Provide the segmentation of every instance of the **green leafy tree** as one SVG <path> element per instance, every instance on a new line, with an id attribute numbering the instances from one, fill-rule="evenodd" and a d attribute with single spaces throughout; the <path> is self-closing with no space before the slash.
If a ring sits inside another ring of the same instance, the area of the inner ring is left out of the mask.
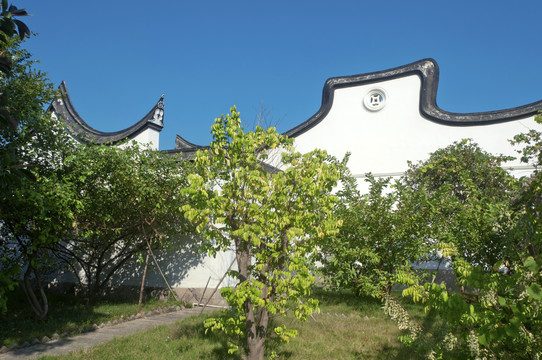
<path id="1" fill-rule="evenodd" d="M 29 53 L 21 47 L 21 43 L 25 36 L 31 35 L 27 25 L 14 17 L 28 15 L 24 9 L 19 9 L 3 0 L 0 6 L 0 154 L 0 190 L 18 183 L 20 179 L 31 176 L 28 170 L 21 165 L 21 161 L 16 157 L 15 148 L 9 145 L 12 140 L 18 136 L 17 131 L 19 124 L 29 121 L 34 121 L 42 115 L 44 103 L 49 101 L 52 95 L 52 87 L 45 75 L 32 67 L 36 61 L 31 59 Z"/>
<path id="2" fill-rule="evenodd" d="M 322 271 L 327 283 L 335 287 L 352 289 L 358 295 L 371 296 L 386 300 L 391 294 L 391 289 L 394 284 L 414 283 L 418 278 L 419 273 L 413 270 L 412 265 L 428 257 L 430 248 L 420 235 L 424 227 L 423 220 L 428 211 L 428 204 L 422 193 L 411 191 L 397 183 L 393 189 L 389 189 L 390 179 L 376 179 L 368 173 L 366 181 L 370 183 L 369 193 L 361 195 L 357 189 L 356 179 L 350 177 L 343 180 L 343 188 L 338 194 L 341 200 L 337 205 L 335 211 L 337 217 L 341 219 L 343 224 L 338 234 L 329 238 L 321 247 L 318 257 L 323 264 Z"/>
<path id="3" fill-rule="evenodd" d="M 17 279 L 22 277 L 24 263 L 36 265 L 35 257 L 41 257 L 41 245 L 31 246 L 25 252 L 11 241 L 21 235 L 27 215 L 31 213 L 38 214 L 38 208 L 47 201 L 40 197 L 39 192 L 47 186 L 50 195 L 55 181 L 44 181 L 44 176 L 49 170 L 45 165 L 47 158 L 38 163 L 37 156 L 28 156 L 28 145 L 32 142 L 49 143 L 50 134 L 39 134 L 48 116 L 43 116 L 44 107 L 53 97 L 53 88 L 45 74 L 33 68 L 34 62 L 27 51 L 21 47 L 21 40 L 30 33 L 26 25 L 13 17 L 27 15 L 25 11 L 8 5 L 7 1 L 2 1 L 0 17 L 0 196 L 2 218 L 0 218 L 3 235 L 0 252 L 0 310 L 5 311 L 7 292 L 15 287 Z M 41 317 L 45 311 L 43 306 L 36 306 L 36 316 Z M 26 266 L 26 274 L 37 270 L 37 266 Z M 11 227 L 5 222 L 8 217 L 12 221 Z M 27 222 L 25 231 L 29 231 L 28 226 L 36 223 Z M 25 201 L 29 202 L 27 207 L 19 206 Z M 32 305 L 32 292 L 29 292 L 29 300 Z M 21 217 L 17 216 L 17 211 L 23 211 Z M 40 241 L 42 245 L 48 241 Z M 30 255 L 25 260 L 25 254 Z M 25 196 L 24 200 L 18 196 Z M 19 225 L 15 226 L 14 221 Z"/>
<path id="4" fill-rule="evenodd" d="M 207 249 L 211 255 L 220 250 L 233 249 L 237 260 L 237 270 L 230 273 L 240 280 L 236 287 L 223 289 L 222 294 L 232 307 L 232 312 L 220 317 L 207 320 L 205 326 L 212 330 L 219 330 L 244 338 L 248 359 L 264 359 L 266 337 L 272 332 L 287 341 L 296 335 L 296 331 L 280 324 L 269 330 L 270 317 L 284 314 L 292 309 L 298 319 L 304 319 L 317 309 L 317 301 L 309 299 L 302 301 L 302 297 L 307 296 L 314 281 L 308 256 L 315 251 L 318 240 L 336 232 L 339 223 L 331 213 L 336 199 L 331 193 L 339 178 L 340 164 L 329 157 L 324 151 L 316 150 L 304 155 L 293 151 L 292 141 L 278 134 L 274 128 L 264 129 L 258 126 L 253 132 L 244 132 L 238 112 L 234 106 L 230 114 L 217 118 L 212 126 L 213 141 L 209 148 L 198 152 L 195 162 L 197 172 L 189 175 L 190 187 L 183 193 L 192 199 L 191 204 L 184 206 L 185 216 L 197 224 L 197 228 L 205 236 Z M 281 153 L 285 171 L 277 171 L 265 165 L 270 155 Z M 231 352 L 239 347 L 232 344 Z"/>
<path id="5" fill-rule="evenodd" d="M 2 248 L 1 266 L 10 275 L 9 281 L 14 282 L 22 279 L 21 286 L 37 319 L 45 318 L 48 311 L 48 305 L 41 274 L 51 263 L 49 248 L 71 231 L 72 215 L 69 206 L 72 196 L 70 188 L 65 186 L 62 177 L 62 155 L 73 145 L 60 123 L 43 115 L 37 120 L 27 123 L 19 130 L 18 137 L 9 144 L 16 150 L 17 158 L 28 168 L 32 176 L 21 177 L 17 183 L 3 189 L 0 199 L 0 209 Z"/>
<path id="6" fill-rule="evenodd" d="M 126 264 L 136 256 L 166 243 L 170 240 L 181 237 L 187 230 L 186 221 L 179 210 L 184 203 L 178 194 L 187 184 L 186 169 L 189 163 L 154 150 L 140 148 L 137 144 L 133 143 L 120 147 L 90 144 L 79 146 L 76 152 L 66 158 L 64 166 L 63 182 L 72 189 L 73 197 L 70 205 L 73 215 L 72 232 L 53 248 L 55 255 L 71 268 L 88 297 L 92 299 L 102 293 L 111 283 L 111 279 Z"/>
<path id="7" fill-rule="evenodd" d="M 17 9 L 14 5 L 9 6 L 7 1 L 3 0 L 1 4 L 0 13 L 0 74 L 3 78 L 11 76 L 15 72 L 13 68 L 13 58 L 10 52 L 13 46 L 13 42 L 16 41 L 15 35 L 21 40 L 30 35 L 30 31 L 24 23 L 14 18 L 18 16 L 26 16 L 28 15 L 24 9 Z M 10 97 L 10 93 L 3 89 L 0 93 L 0 130 L 10 129 L 17 130 L 17 119 L 12 116 L 12 103 Z"/>
<path id="8" fill-rule="evenodd" d="M 488 270 L 502 257 L 507 248 L 505 234 L 511 209 L 510 199 L 516 195 L 517 181 L 501 167 L 502 163 L 510 159 L 510 157 L 492 155 L 484 151 L 476 144 L 466 139 L 432 153 L 428 160 L 411 165 L 403 180 L 406 187 L 423 192 L 433 205 L 433 213 L 425 218 L 426 231 L 425 238 L 429 241 L 433 241 L 436 245 L 452 243 L 465 259 L 475 265 L 480 265 Z"/>
<path id="9" fill-rule="evenodd" d="M 539 174 L 535 173 L 529 181 L 525 181 L 522 189 L 517 189 L 517 182 L 499 168 L 501 157 L 492 156 L 464 141 L 434 153 L 441 155 L 413 169 L 419 177 L 413 177 L 420 190 L 429 192 L 435 201 L 435 214 L 431 218 L 430 226 L 438 231 L 430 234 L 436 240 L 442 255 L 450 260 L 459 285 L 463 286 L 464 292 L 452 292 L 444 285 L 429 283 L 413 286 L 405 290 L 404 294 L 424 303 L 427 309 L 436 311 L 444 322 L 441 338 L 422 336 L 414 342 L 434 358 L 466 358 L 527 359 L 538 358 L 542 355 L 541 336 L 542 332 L 540 304 L 542 299 L 540 246 L 539 229 L 540 218 L 537 212 L 540 196 L 540 188 L 536 185 Z M 528 144 L 524 149 L 525 159 L 537 159 L 539 155 L 535 150 L 540 148 L 538 133 L 516 136 L 516 142 Z M 429 176 L 430 182 L 424 182 L 425 171 Z"/>

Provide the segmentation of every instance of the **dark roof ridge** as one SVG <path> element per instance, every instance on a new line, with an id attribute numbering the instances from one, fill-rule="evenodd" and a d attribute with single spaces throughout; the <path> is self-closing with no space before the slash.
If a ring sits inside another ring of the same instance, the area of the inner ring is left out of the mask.
<path id="1" fill-rule="evenodd" d="M 321 122 L 330 111 L 333 101 L 335 89 L 345 88 L 384 81 L 409 76 L 415 74 L 421 78 L 420 105 L 420 111 L 422 115 L 430 120 L 444 125 L 455 126 L 467 126 L 492 124 L 511 121 L 531 116 L 542 110 L 542 100 L 517 107 L 494 111 L 470 113 L 455 113 L 442 110 L 436 103 L 436 97 L 438 88 L 439 70 L 437 62 L 433 59 L 427 58 L 412 63 L 387 70 L 363 74 L 328 78 L 323 88 L 322 103 L 320 109 L 311 117 L 299 125 L 283 133 L 291 138 L 299 136 Z"/>
<path id="2" fill-rule="evenodd" d="M 175 145 L 175 150 L 179 150 L 183 151 L 190 150 L 195 150 L 200 149 L 205 147 L 203 146 L 194 144 L 188 141 L 178 134 L 176 134 Z"/>
<path id="3" fill-rule="evenodd" d="M 123 130 L 112 132 L 103 132 L 95 129 L 82 119 L 75 109 L 70 98 L 65 81 L 62 81 L 59 87 L 59 94 L 51 103 L 48 110 L 53 111 L 64 121 L 71 134 L 78 139 L 89 142 L 98 143 L 115 143 L 127 139 L 132 139 L 147 128 L 153 128 L 158 131 L 163 130 L 163 121 L 164 109 L 163 94 L 154 106 L 143 118 L 133 125 Z"/>

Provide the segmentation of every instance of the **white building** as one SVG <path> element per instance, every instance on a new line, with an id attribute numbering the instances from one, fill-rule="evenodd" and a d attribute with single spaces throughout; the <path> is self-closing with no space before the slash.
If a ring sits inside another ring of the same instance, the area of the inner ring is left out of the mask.
<path id="1" fill-rule="evenodd" d="M 355 177 L 362 178 L 367 171 L 376 176 L 401 176 L 407 169 L 407 161 L 425 160 L 431 152 L 464 138 L 471 138 L 485 150 L 491 153 L 516 156 L 514 149 L 507 141 L 515 135 L 533 128 L 542 132 L 542 126 L 534 122 L 534 117 L 542 108 L 542 101 L 508 109 L 477 113 L 453 113 L 440 109 L 436 103 L 439 76 L 437 63 L 431 59 L 424 59 L 414 63 L 379 72 L 328 79 L 324 86 L 321 107 L 312 117 L 284 134 L 295 138 L 295 146 L 301 152 L 307 152 L 315 148 L 324 149 L 341 159 L 347 152 L 351 153 L 349 166 Z M 72 105 L 64 83 L 60 87 L 65 95 L 63 99 L 55 100 L 51 106 L 53 112 L 64 119 L 70 132 L 79 140 L 101 143 L 109 142 L 113 143 L 126 139 L 133 139 L 142 143 L 152 142 L 153 148 L 158 148 L 160 131 L 163 127 L 163 103 L 161 98 L 146 116 L 130 128 L 112 133 L 104 133 L 94 129 L 80 118 Z M 210 277 L 208 287 L 215 287 L 233 258 L 233 254 L 221 254 L 216 259 L 202 258 L 190 268 L 179 271 L 171 270 L 170 278 L 176 287 L 189 288 L 204 288 Z M 167 152 L 191 155 L 202 146 L 194 145 L 177 134 L 175 148 Z M 520 176 L 533 170 L 516 160 L 508 164 L 513 174 Z M 364 190 L 364 182 L 360 181 L 360 188 Z"/>

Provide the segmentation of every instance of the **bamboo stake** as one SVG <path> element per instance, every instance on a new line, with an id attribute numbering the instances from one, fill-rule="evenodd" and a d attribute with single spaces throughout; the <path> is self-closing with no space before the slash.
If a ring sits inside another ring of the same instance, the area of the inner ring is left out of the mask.
<path id="1" fill-rule="evenodd" d="M 175 301 L 179 301 L 176 294 L 172 289 L 169 284 L 158 263 L 151 248 L 149 243 L 147 239 L 147 242 L 148 248 L 155 264 L 159 271 L 162 277 L 170 292 L 175 300 Z"/>
<path id="2" fill-rule="evenodd" d="M 138 308 L 140 311 L 142 306 L 142 301 L 144 289 L 144 285 L 146 276 L 147 269 L 148 267 L 149 251 L 147 250 L 144 269 L 140 291 L 140 294 Z"/>
<path id="3" fill-rule="evenodd" d="M 198 306 L 200 306 L 201 302 L 202 302 L 207 289 L 209 283 L 211 278 L 211 276 L 209 276 L 208 280 L 205 287 L 201 297 L 197 305 Z"/>
<path id="4" fill-rule="evenodd" d="M 204 310 L 208 305 L 210 301 L 214 295 L 225 278 L 236 260 L 236 258 L 235 257 L 222 277 L 212 293 L 205 304 L 202 308 L 200 312 L 200 316 L 202 314 Z"/>

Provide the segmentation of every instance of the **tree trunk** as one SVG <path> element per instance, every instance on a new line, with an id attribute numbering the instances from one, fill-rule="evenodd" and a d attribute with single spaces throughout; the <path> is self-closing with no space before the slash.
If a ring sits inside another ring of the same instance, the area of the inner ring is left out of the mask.
<path id="1" fill-rule="evenodd" d="M 263 360 L 265 352 L 265 342 L 268 320 L 268 312 L 263 308 L 258 308 L 256 312 L 255 312 L 250 298 L 246 300 L 244 307 L 245 319 L 247 330 L 248 360 Z M 239 269 L 239 277 L 240 283 L 250 280 L 250 276 L 249 269 L 251 265 L 251 256 L 250 245 L 241 239 L 236 239 L 236 256 Z"/>
<path id="2" fill-rule="evenodd" d="M 247 321 L 247 329 L 250 329 L 247 332 L 247 342 L 249 351 L 248 356 L 248 360 L 263 360 L 265 352 L 265 342 L 267 333 L 268 321 L 268 311 L 264 308 L 260 308 L 254 313 L 251 305 L 250 309 L 251 317 L 253 320 L 249 327 L 249 321 Z M 248 320 L 248 313 L 247 318 Z"/>
<path id="3" fill-rule="evenodd" d="M 138 309 L 141 310 L 142 304 L 143 294 L 144 290 L 144 286 L 146 275 L 147 270 L 148 266 L 149 255 L 150 251 L 148 249 L 146 256 L 144 270 L 142 278 L 141 286 L 140 291 L 140 295 L 139 300 Z"/>
<path id="4" fill-rule="evenodd" d="M 23 250 L 27 257 L 28 266 L 23 278 L 21 285 L 29 303 L 36 316 L 36 320 L 42 320 L 47 316 L 48 310 L 48 301 L 41 282 L 40 280 L 38 271 L 31 265 L 37 256 L 37 252 L 30 250 L 16 233 L 13 224 L 7 223 L 8 226 Z M 37 298 L 31 285 L 30 276 L 32 272 L 33 272 L 41 297 L 41 303 Z"/>
<path id="5" fill-rule="evenodd" d="M 93 277 L 92 283 L 89 277 L 89 281 L 87 289 L 87 295 L 86 295 L 90 304 L 92 304 L 96 303 L 97 299 L 102 296 L 102 289 L 100 288 L 100 284 L 102 268 L 101 264 L 97 264 L 99 265 L 97 266 Z M 92 269 L 90 265 L 89 266 L 91 272 L 93 270 Z"/>
<path id="6" fill-rule="evenodd" d="M 257 337 L 259 338 L 252 339 L 248 338 L 248 350 L 249 348 L 248 360 L 264 360 L 265 346 L 265 337 Z"/>
<path id="7" fill-rule="evenodd" d="M 27 299 L 31 307 L 35 314 L 36 320 L 43 320 L 47 316 L 48 310 L 48 301 L 42 285 L 38 274 L 36 270 L 29 265 L 27 271 L 26 271 L 21 285 L 25 293 Z M 36 295 L 33 289 L 31 284 L 30 277 L 31 272 L 33 272 L 35 279 L 37 283 L 41 299 L 41 304 Z"/>

